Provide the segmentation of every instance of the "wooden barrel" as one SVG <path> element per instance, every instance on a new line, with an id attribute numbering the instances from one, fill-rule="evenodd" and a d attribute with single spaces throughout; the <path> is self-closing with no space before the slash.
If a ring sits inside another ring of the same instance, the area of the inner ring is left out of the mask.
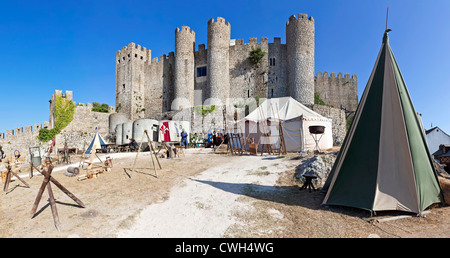
<path id="1" fill-rule="evenodd" d="M 2 183 L 5 183 L 6 182 L 7 172 L 1 172 Z"/>

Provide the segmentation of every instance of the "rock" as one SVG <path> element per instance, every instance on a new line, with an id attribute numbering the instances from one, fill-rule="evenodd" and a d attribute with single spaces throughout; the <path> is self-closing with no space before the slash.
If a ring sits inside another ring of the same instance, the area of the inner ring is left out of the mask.
<path id="1" fill-rule="evenodd" d="M 302 181 L 304 180 L 303 175 L 313 175 L 317 177 L 317 179 L 314 179 L 313 182 L 316 185 L 323 185 L 325 182 L 333 166 L 334 162 L 336 158 L 335 154 L 329 153 L 330 154 L 318 155 L 311 158 L 304 160 L 302 164 L 298 166 L 296 170 L 295 177 Z"/>

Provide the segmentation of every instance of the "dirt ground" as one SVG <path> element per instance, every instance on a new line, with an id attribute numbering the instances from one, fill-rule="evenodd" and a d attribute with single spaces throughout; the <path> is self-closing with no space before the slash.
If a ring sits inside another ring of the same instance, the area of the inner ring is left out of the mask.
<path id="1" fill-rule="evenodd" d="M 372 218 L 369 212 L 343 207 L 324 207 L 320 205 L 325 195 L 319 191 L 298 191 L 302 183 L 294 179 L 295 168 L 303 162 L 294 154 L 283 156 L 234 156 L 230 154 L 219 154 L 207 149 L 190 149 L 178 159 L 160 159 L 162 169 L 157 171 L 157 177 L 152 169 L 141 169 L 125 173 L 124 169 L 132 166 L 136 154 L 131 153 L 126 157 L 113 156 L 113 171 L 102 173 L 96 178 L 78 181 L 76 177 L 64 176 L 65 169 L 53 172 L 52 176 L 83 202 L 86 207 L 81 207 L 52 184 L 62 231 L 56 231 L 46 190 L 35 215 L 29 214 L 44 176 L 36 175 L 30 179 L 27 171 L 20 173 L 31 188 L 26 188 L 19 180 L 10 183 L 8 192 L 0 192 L 0 237 L 6 238 L 91 237 L 270 237 L 282 238 L 301 237 L 363 238 L 372 237 L 395 238 L 436 237 L 450 237 L 450 208 L 446 206 L 433 207 L 425 217 L 411 217 L 383 222 L 376 222 L 381 218 L 387 218 L 406 214 L 391 212 L 379 213 Z M 136 167 L 153 167 L 148 152 L 139 156 Z"/>

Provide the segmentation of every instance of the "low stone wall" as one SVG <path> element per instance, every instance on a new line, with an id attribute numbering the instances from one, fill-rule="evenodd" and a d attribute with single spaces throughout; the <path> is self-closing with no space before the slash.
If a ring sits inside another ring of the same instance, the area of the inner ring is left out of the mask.
<path id="1" fill-rule="evenodd" d="M 313 105 L 312 110 L 320 114 L 321 115 L 332 119 L 332 125 L 333 145 L 338 146 L 342 145 L 343 142 L 347 131 L 346 124 L 346 116 L 345 111 L 340 109 L 341 108 L 336 108 L 328 106 L 318 105 Z"/>

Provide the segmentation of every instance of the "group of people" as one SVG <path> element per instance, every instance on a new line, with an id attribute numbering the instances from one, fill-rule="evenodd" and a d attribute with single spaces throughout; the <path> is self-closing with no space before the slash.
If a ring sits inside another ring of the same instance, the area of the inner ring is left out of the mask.
<path id="1" fill-rule="evenodd" d="M 215 146 L 219 146 L 224 140 L 224 136 L 223 133 L 217 132 L 215 130 L 212 132 L 208 133 L 208 136 L 205 145 L 206 148 L 211 148 Z M 182 131 L 180 134 L 181 139 L 180 141 L 180 145 L 187 149 L 189 142 L 188 138 L 189 136 L 185 129 L 182 129 Z M 137 150 L 138 146 L 138 145 L 135 139 L 131 138 L 128 139 L 130 139 L 129 146 L 130 150 L 134 150 L 133 151 Z M 197 144 L 198 147 L 203 141 L 202 139 L 198 139 L 197 134 L 194 134 L 194 136 L 190 139 L 190 143 Z"/>

